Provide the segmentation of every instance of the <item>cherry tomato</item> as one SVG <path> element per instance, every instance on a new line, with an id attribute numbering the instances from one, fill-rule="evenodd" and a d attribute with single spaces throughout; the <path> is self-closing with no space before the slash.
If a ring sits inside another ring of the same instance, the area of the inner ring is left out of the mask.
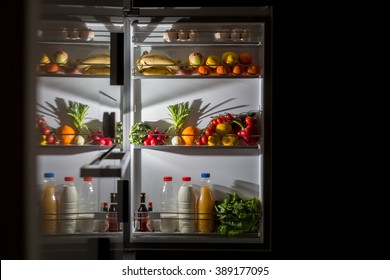
<path id="1" fill-rule="evenodd" d="M 201 141 L 203 145 L 207 145 L 208 141 L 208 136 L 206 135 L 204 135 L 201 137 Z"/>
<path id="2" fill-rule="evenodd" d="M 226 117 L 228 121 L 232 121 L 234 118 L 232 114 L 228 113 L 227 113 L 225 117 Z"/>
<path id="3" fill-rule="evenodd" d="M 218 124 L 220 124 L 224 123 L 224 119 L 222 117 L 218 117 L 217 120 Z"/>
<path id="4" fill-rule="evenodd" d="M 51 134 L 51 132 L 50 128 L 46 127 L 42 129 L 42 133 L 45 135 L 47 135 Z"/>
<path id="5" fill-rule="evenodd" d="M 196 141 L 196 145 L 200 146 L 204 144 L 203 143 L 201 139 L 200 139 Z"/>
<path id="6" fill-rule="evenodd" d="M 213 119 L 212 121 L 212 125 L 215 126 L 219 125 L 218 124 L 218 123 L 217 119 Z"/>
<path id="7" fill-rule="evenodd" d="M 50 134 L 51 135 L 47 135 L 46 138 L 46 142 L 49 144 L 53 144 L 54 140 L 55 140 L 54 136 Z"/>
<path id="8" fill-rule="evenodd" d="M 207 128 L 205 131 L 205 135 L 208 136 L 209 136 L 213 135 L 214 131 L 210 128 Z"/>

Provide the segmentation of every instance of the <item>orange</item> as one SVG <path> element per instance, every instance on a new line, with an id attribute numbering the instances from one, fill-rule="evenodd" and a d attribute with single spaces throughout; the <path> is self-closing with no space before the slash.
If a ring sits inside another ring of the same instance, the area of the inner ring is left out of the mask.
<path id="1" fill-rule="evenodd" d="M 240 53 L 239 56 L 239 62 L 242 64 L 247 65 L 251 63 L 252 61 L 252 55 L 249 53 Z"/>
<path id="2" fill-rule="evenodd" d="M 246 73 L 250 75 L 256 75 L 260 74 L 260 72 L 261 70 L 259 65 L 255 64 L 251 65 L 250 65 L 246 67 Z"/>
<path id="3" fill-rule="evenodd" d="M 212 72 L 212 70 L 209 66 L 203 65 L 201 66 L 200 66 L 197 68 L 198 74 L 203 75 L 210 75 Z"/>
<path id="4" fill-rule="evenodd" d="M 197 140 L 200 134 L 200 130 L 197 127 L 193 126 L 190 125 L 190 126 L 185 127 L 182 132 L 182 138 L 184 141 L 186 146 L 187 145 L 193 145 L 195 141 L 196 140 Z"/>
<path id="5" fill-rule="evenodd" d="M 220 75 L 228 75 L 230 74 L 230 70 L 229 66 L 225 65 L 221 65 L 216 68 L 216 73 Z"/>
<path id="6" fill-rule="evenodd" d="M 57 64 L 49 63 L 50 64 L 46 64 L 44 67 L 45 71 L 48 73 L 57 73 L 59 70 L 59 66 Z"/>
<path id="7" fill-rule="evenodd" d="M 62 144 L 69 145 L 73 140 L 75 136 L 75 131 L 72 127 L 67 125 L 63 125 L 57 129 L 57 136 L 61 139 L 62 143 Z"/>
<path id="8" fill-rule="evenodd" d="M 240 65 L 235 65 L 232 70 L 232 73 L 235 75 L 239 75 L 243 74 L 244 70 L 244 66 Z"/>

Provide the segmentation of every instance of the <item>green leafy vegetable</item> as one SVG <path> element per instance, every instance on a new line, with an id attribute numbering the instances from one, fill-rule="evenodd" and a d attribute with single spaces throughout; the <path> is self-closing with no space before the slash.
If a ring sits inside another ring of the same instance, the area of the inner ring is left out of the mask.
<path id="1" fill-rule="evenodd" d="M 137 122 L 131 127 L 130 134 L 130 143 L 136 145 L 141 145 L 143 144 L 143 140 L 147 137 L 147 133 L 152 130 L 150 126 L 145 122 Z"/>
<path id="2" fill-rule="evenodd" d="M 230 237 L 234 237 L 240 234 L 245 233 L 254 233 L 258 232 L 260 221 L 262 214 L 262 206 L 260 200 L 256 197 L 246 200 L 239 197 L 237 193 L 234 192 L 222 201 L 217 201 L 215 208 L 216 208 L 216 214 L 218 218 L 218 223 L 217 232 L 221 234 L 226 235 Z"/>

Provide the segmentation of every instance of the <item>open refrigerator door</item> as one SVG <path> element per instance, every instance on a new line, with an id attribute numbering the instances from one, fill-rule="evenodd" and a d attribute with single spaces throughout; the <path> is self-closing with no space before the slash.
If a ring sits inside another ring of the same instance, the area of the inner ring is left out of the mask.
<path id="1" fill-rule="evenodd" d="M 271 216 L 271 138 L 272 98 L 271 75 L 272 7 L 257 7 L 257 11 L 235 12 L 215 16 L 213 8 L 200 8 L 194 10 L 156 9 L 130 9 L 124 22 L 125 44 L 124 105 L 125 135 L 131 135 L 124 142 L 124 147 L 130 151 L 130 183 L 129 200 L 130 222 L 124 226 L 124 250 L 135 255 L 151 250 L 208 250 L 259 251 L 270 250 Z M 201 173 L 211 173 L 213 202 L 207 217 L 203 218 L 199 200 L 202 192 Z M 190 177 L 194 195 L 195 212 L 180 211 L 180 190 L 183 177 Z M 176 212 L 166 212 L 161 203 L 161 187 L 166 176 L 172 177 L 175 198 L 171 204 L 177 203 Z M 192 220 L 195 226 L 193 231 L 180 230 L 179 226 L 170 230 L 165 230 L 163 225 L 169 222 L 172 217 L 180 222 Z M 146 195 L 146 202 L 151 202 L 154 207 L 147 215 L 139 211 L 141 193 Z M 202 230 L 200 225 L 204 222 L 209 222 L 214 225 L 208 230 Z M 145 220 L 154 226 L 145 229 L 139 226 Z"/>

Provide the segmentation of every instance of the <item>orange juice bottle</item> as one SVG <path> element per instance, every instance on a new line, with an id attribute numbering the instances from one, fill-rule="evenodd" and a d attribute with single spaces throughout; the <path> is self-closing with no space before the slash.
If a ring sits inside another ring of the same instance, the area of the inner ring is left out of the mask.
<path id="1" fill-rule="evenodd" d="M 49 234 L 57 232 L 57 201 L 55 191 L 55 177 L 54 173 L 50 172 L 48 173 L 44 173 L 44 177 L 43 184 L 41 204 L 42 216 L 42 229 L 43 233 Z"/>
<path id="2" fill-rule="evenodd" d="M 210 179 L 210 173 L 201 173 L 200 188 L 200 193 L 197 202 L 197 224 L 199 232 L 214 232 L 214 205 L 215 201 L 213 197 L 211 180 Z"/>

